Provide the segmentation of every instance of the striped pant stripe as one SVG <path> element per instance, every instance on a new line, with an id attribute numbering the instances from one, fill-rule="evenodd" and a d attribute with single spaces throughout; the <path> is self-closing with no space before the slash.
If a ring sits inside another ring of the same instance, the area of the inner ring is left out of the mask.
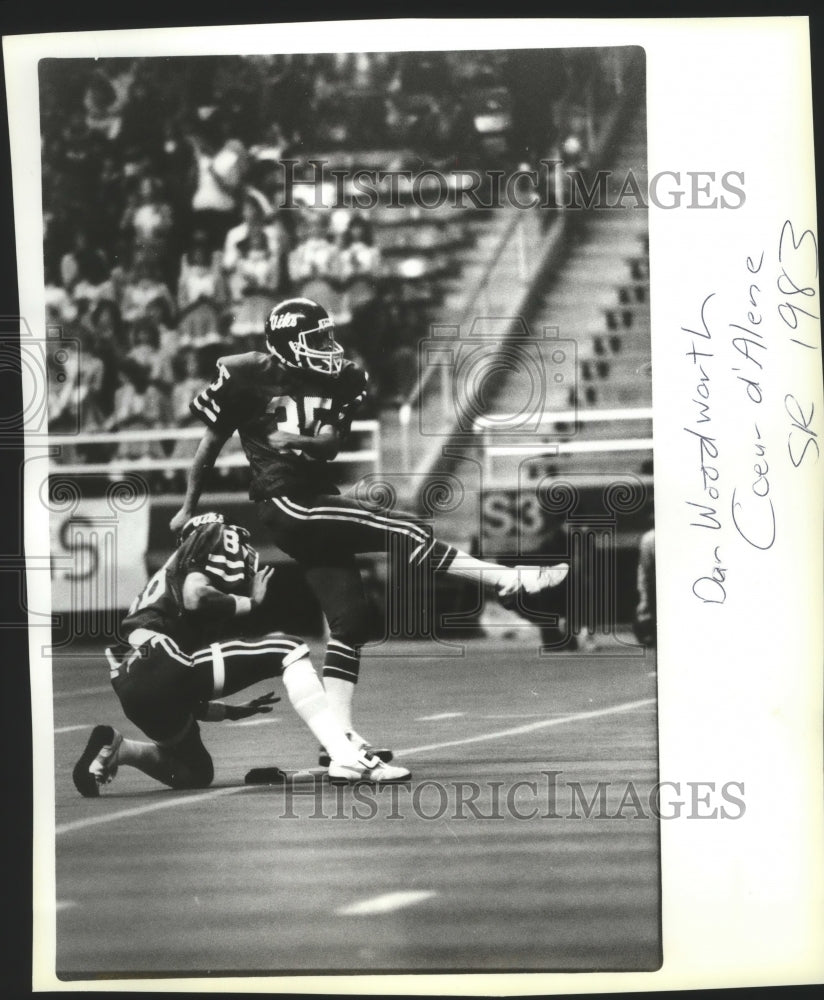
<path id="1" fill-rule="evenodd" d="M 354 683 L 358 680 L 360 664 L 360 655 L 358 650 L 336 640 L 330 639 L 326 650 L 323 669 L 323 677 L 334 677 Z"/>

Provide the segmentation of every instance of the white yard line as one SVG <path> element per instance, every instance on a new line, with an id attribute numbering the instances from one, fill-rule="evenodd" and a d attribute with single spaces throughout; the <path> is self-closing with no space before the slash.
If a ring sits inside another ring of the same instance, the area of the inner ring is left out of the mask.
<path id="1" fill-rule="evenodd" d="M 462 712 L 448 712 L 416 718 L 415 721 L 424 722 L 431 721 L 435 721 L 461 717 L 466 714 Z"/>
<path id="2" fill-rule="evenodd" d="M 200 802 L 225 796 L 243 791 L 253 786 L 240 785 L 220 788 L 196 795 L 183 795 L 179 797 L 170 797 L 144 804 L 139 806 L 91 816 L 57 825 L 54 834 L 59 835 L 77 830 L 111 822 L 121 819 L 129 818 L 164 809 L 182 807 Z"/>
<path id="3" fill-rule="evenodd" d="M 650 698 L 600 709 L 547 719 L 517 727 L 476 736 L 406 748 L 396 752 L 400 754 L 422 753 L 451 747 L 499 739 L 523 734 L 542 729 L 573 722 L 631 711 L 655 703 L 655 699 Z"/>
<path id="4" fill-rule="evenodd" d="M 551 717 L 567 716 L 565 712 L 552 713 L 542 712 L 531 713 L 521 712 L 515 713 L 506 713 L 482 715 L 478 716 L 479 718 L 489 720 L 514 719 L 539 718 L 544 719 Z"/>
<path id="5" fill-rule="evenodd" d="M 72 732 L 87 729 L 93 728 L 92 724 L 78 724 L 76 725 L 72 725 L 55 728 L 54 733 L 57 734 Z"/>
<path id="6" fill-rule="evenodd" d="M 281 717 L 265 717 L 267 718 L 253 719 L 237 722 L 233 725 L 238 726 L 257 726 L 281 721 Z"/>
<path id="7" fill-rule="evenodd" d="M 83 688 L 73 689 L 62 691 L 57 691 L 52 694 L 55 699 L 75 697 L 97 694 L 112 692 L 111 685 L 99 685 Z"/>
<path id="8" fill-rule="evenodd" d="M 345 916 L 362 916 L 389 913 L 421 902 L 437 895 L 434 891 L 410 891 L 392 892 L 369 898 L 339 908 L 335 913 Z"/>
<path id="9" fill-rule="evenodd" d="M 450 747 L 502 739 L 568 723 L 627 712 L 654 704 L 656 699 L 644 699 L 595 710 L 546 719 L 521 726 L 479 735 L 402 749 L 399 754 L 418 754 Z M 57 836 L 76 830 L 91 827 L 164 809 L 181 807 L 240 792 L 254 786 L 238 785 L 216 789 L 199 794 L 165 798 L 142 805 L 103 814 L 95 815 L 57 825 L 54 832 Z M 382 896 L 363 903 L 376 904 L 388 897 Z M 394 893 L 389 895 L 393 897 L 400 895 L 408 896 L 416 893 Z M 369 910 L 364 912 L 384 912 L 379 910 Z"/>

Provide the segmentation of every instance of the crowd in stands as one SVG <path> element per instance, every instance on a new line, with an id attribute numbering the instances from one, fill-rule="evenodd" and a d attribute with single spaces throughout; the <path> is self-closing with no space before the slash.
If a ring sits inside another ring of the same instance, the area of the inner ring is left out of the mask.
<path id="1" fill-rule="evenodd" d="M 541 154 L 562 137 L 560 108 L 569 95 L 620 87 L 620 65 L 596 50 L 561 50 L 535 53 L 414 53 L 74 60 L 45 60 L 40 63 L 44 247 L 47 323 L 81 345 L 66 363 L 51 359 L 50 420 L 51 429 L 117 430 L 180 426 L 191 421 L 188 404 L 221 355 L 259 347 L 265 318 L 274 302 L 297 293 L 318 299 L 332 312 L 349 355 L 364 361 L 375 385 L 370 412 L 405 398 L 416 368 L 416 343 L 426 332 L 426 293 L 420 294 L 421 267 L 394 267 L 381 247 L 369 211 L 280 205 L 281 160 L 292 158 L 302 167 L 310 150 L 355 154 L 360 151 L 411 149 L 420 165 L 522 163 Z M 169 448 L 159 442 L 136 442 L 76 449 L 79 458 L 168 456 Z M 477 126 L 479 116 L 508 122 L 505 131 L 486 135 Z"/>

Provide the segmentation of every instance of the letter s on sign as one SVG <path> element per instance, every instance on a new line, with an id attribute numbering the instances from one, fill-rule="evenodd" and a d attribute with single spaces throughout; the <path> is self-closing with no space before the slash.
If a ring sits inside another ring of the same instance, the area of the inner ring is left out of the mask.
<path id="1" fill-rule="evenodd" d="M 97 546 L 87 533 L 93 526 L 91 521 L 83 517 L 70 517 L 65 520 L 60 527 L 59 538 L 61 545 L 73 558 L 73 567 L 65 572 L 65 579 L 76 581 L 80 581 L 94 578 L 98 570 L 99 554 Z M 80 572 L 76 571 L 76 567 L 81 567 Z"/>

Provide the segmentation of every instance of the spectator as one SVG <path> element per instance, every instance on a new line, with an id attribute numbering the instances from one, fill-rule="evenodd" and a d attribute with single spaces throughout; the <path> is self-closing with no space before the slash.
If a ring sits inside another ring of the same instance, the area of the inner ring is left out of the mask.
<path id="1" fill-rule="evenodd" d="M 178 307 L 182 311 L 200 301 L 206 301 L 218 304 L 224 304 L 227 295 L 225 283 L 219 265 L 220 255 L 209 250 L 206 233 L 201 229 L 194 233 L 189 251 L 182 256 L 178 288 Z"/>
<path id="2" fill-rule="evenodd" d="M 115 395 L 115 409 L 105 425 L 107 431 L 148 430 L 159 428 L 163 422 L 163 395 L 150 379 L 149 372 L 136 361 L 129 359 L 121 365 L 121 383 Z M 139 440 L 124 440 L 117 446 L 116 459 L 162 458 L 164 454 L 159 441 Z"/>
<path id="3" fill-rule="evenodd" d="M 267 233 L 261 229 L 253 230 L 238 246 L 238 254 L 234 268 L 229 278 L 233 301 L 238 302 L 244 297 L 253 294 L 276 295 L 280 286 L 280 268 L 278 259 L 269 243 Z"/>
<path id="4" fill-rule="evenodd" d="M 130 323 L 146 315 L 149 304 L 154 300 L 160 298 L 165 300 L 172 314 L 174 310 L 174 301 L 168 288 L 160 279 L 158 266 L 156 262 L 145 257 L 138 257 L 130 279 L 127 279 L 123 291 L 121 309 L 123 319 Z"/>
<path id="5" fill-rule="evenodd" d="M 110 270 L 106 255 L 99 247 L 91 246 L 87 230 L 79 226 L 75 231 L 72 249 L 62 256 L 60 265 L 61 283 L 74 299 L 83 298 L 95 300 L 108 292 L 110 298 L 114 291 L 109 284 Z"/>
<path id="6" fill-rule="evenodd" d="M 281 282 L 281 271 L 279 259 L 272 252 L 265 230 L 257 229 L 238 245 L 239 258 L 228 280 L 235 309 L 231 331 L 234 336 L 243 336 L 257 333 L 262 329 L 268 313 L 276 301 Z"/>
<path id="7" fill-rule="evenodd" d="M 165 191 L 169 202 L 173 208 L 175 223 L 177 230 L 190 231 L 191 194 L 188 184 L 195 171 L 194 152 L 192 145 L 187 140 L 177 115 L 174 119 L 164 118 L 162 128 L 157 161 L 157 174 L 164 179 Z"/>
<path id="8" fill-rule="evenodd" d="M 87 129 L 100 133 L 108 142 L 117 139 L 121 131 L 124 109 L 128 99 L 132 78 L 130 74 L 126 73 L 112 79 L 102 70 L 98 69 L 93 73 L 84 97 L 85 121 Z"/>
<path id="9" fill-rule="evenodd" d="M 243 221 L 227 233 L 224 245 L 222 262 L 225 270 L 235 269 L 240 253 L 239 246 L 253 234 L 261 231 L 265 233 L 271 253 L 279 258 L 285 253 L 287 240 L 284 226 L 267 221 L 271 213 L 271 207 L 266 198 L 254 188 L 247 188 L 244 194 L 242 205 Z"/>
<path id="10" fill-rule="evenodd" d="M 97 194 L 96 205 L 97 213 L 96 226 L 102 244 L 110 250 L 118 238 L 120 225 L 122 220 L 123 196 L 123 177 L 122 166 L 113 149 L 107 149 L 101 159 L 99 170 L 96 177 Z"/>
<path id="11" fill-rule="evenodd" d="M 190 407 L 191 400 L 203 387 L 203 369 L 200 354 L 194 347 L 189 346 L 181 349 L 174 360 L 175 381 L 172 390 L 170 404 L 170 421 L 172 426 L 183 428 L 191 426 L 202 426 L 199 420 L 191 414 Z M 198 438 L 176 440 L 170 457 L 185 462 L 186 467 L 175 473 L 170 469 L 164 477 L 168 485 L 174 483 L 185 488 L 186 471 L 197 449 L 199 441 L 199 435 Z"/>
<path id="12" fill-rule="evenodd" d="M 127 355 L 127 360 L 135 363 L 145 370 L 150 381 L 166 392 L 174 382 L 172 362 L 175 353 L 161 349 L 157 324 L 148 315 L 136 321 L 131 332 L 131 348 Z"/>
<path id="13" fill-rule="evenodd" d="M 380 249 L 374 245 L 372 228 L 368 221 L 356 215 L 350 222 L 348 228 L 342 237 L 341 243 L 342 247 L 338 266 L 340 278 L 345 282 L 358 277 L 377 277 L 380 269 Z"/>
<path id="14" fill-rule="evenodd" d="M 145 177 L 138 183 L 136 202 L 133 208 L 129 208 L 123 226 L 131 235 L 136 253 L 150 255 L 162 262 L 166 259 L 169 247 L 169 240 L 174 221 L 172 207 L 162 196 L 161 184 L 154 177 Z"/>
<path id="15" fill-rule="evenodd" d="M 333 278 L 337 276 L 339 253 L 330 239 L 324 221 L 320 217 L 313 214 L 306 219 L 302 227 L 302 238 L 289 257 L 289 277 L 294 284 L 314 278 Z"/>
<path id="16" fill-rule="evenodd" d="M 190 425 L 200 425 L 199 420 L 190 413 L 190 402 L 203 387 L 203 370 L 199 353 L 195 347 L 187 346 L 180 350 L 173 361 L 175 380 L 171 395 L 171 421 L 173 426 L 182 427 Z M 194 448 L 186 448 L 186 454 L 190 456 L 195 452 L 198 441 L 185 443 L 194 444 Z"/>
<path id="17" fill-rule="evenodd" d="M 103 410 L 102 406 L 106 374 L 104 362 L 97 350 L 93 337 L 87 327 L 78 322 L 71 329 L 71 335 L 78 343 L 78 351 L 62 351 L 57 347 L 49 353 L 48 361 L 51 377 L 49 385 L 49 428 L 54 433 L 87 433 L 99 430 L 104 426 Z M 64 445 L 60 457 L 70 462 L 96 458 L 94 445 Z"/>
<path id="18" fill-rule="evenodd" d="M 279 163 L 285 154 L 285 151 L 289 145 L 289 141 L 283 131 L 279 121 L 271 121 L 262 131 L 258 142 L 251 146 L 249 150 L 250 156 L 255 163 Z"/>
<path id="19" fill-rule="evenodd" d="M 46 325 L 62 326 L 72 322 L 77 318 L 78 310 L 67 291 L 62 286 L 46 282 L 45 290 L 46 312 Z"/>
<path id="20" fill-rule="evenodd" d="M 244 145 L 237 140 L 228 139 L 218 150 L 213 149 L 205 138 L 192 136 L 191 140 L 194 148 L 197 174 L 196 188 L 192 200 L 192 208 L 195 226 L 205 231 L 210 249 L 218 249 L 222 244 L 234 218 L 236 207 L 236 199 L 246 171 L 247 154 Z"/>
<path id="21" fill-rule="evenodd" d="M 146 316 L 154 325 L 158 334 L 159 351 L 170 359 L 176 354 L 180 346 L 180 337 L 178 331 L 175 327 L 169 302 L 163 295 L 150 300 L 146 309 Z M 173 378 L 169 361 L 167 381 L 171 384 Z"/>
<path id="22" fill-rule="evenodd" d="M 159 168 L 163 138 L 164 117 L 168 114 L 170 99 L 168 90 L 173 89 L 172 81 L 167 77 L 165 86 L 152 79 L 153 66 L 157 65 L 157 60 L 139 60 L 130 71 L 131 80 L 129 92 L 129 99 L 124 108 L 121 141 L 124 146 L 139 146 L 146 153 L 148 170 L 155 171 Z"/>
<path id="23" fill-rule="evenodd" d="M 110 415 L 114 406 L 114 398 L 118 385 L 118 371 L 120 362 L 125 353 L 124 337 L 119 310 L 115 302 L 107 299 L 101 299 L 94 306 L 89 318 L 95 352 L 103 363 L 103 376 L 99 392 L 99 403 L 102 414 L 106 417 Z"/>

